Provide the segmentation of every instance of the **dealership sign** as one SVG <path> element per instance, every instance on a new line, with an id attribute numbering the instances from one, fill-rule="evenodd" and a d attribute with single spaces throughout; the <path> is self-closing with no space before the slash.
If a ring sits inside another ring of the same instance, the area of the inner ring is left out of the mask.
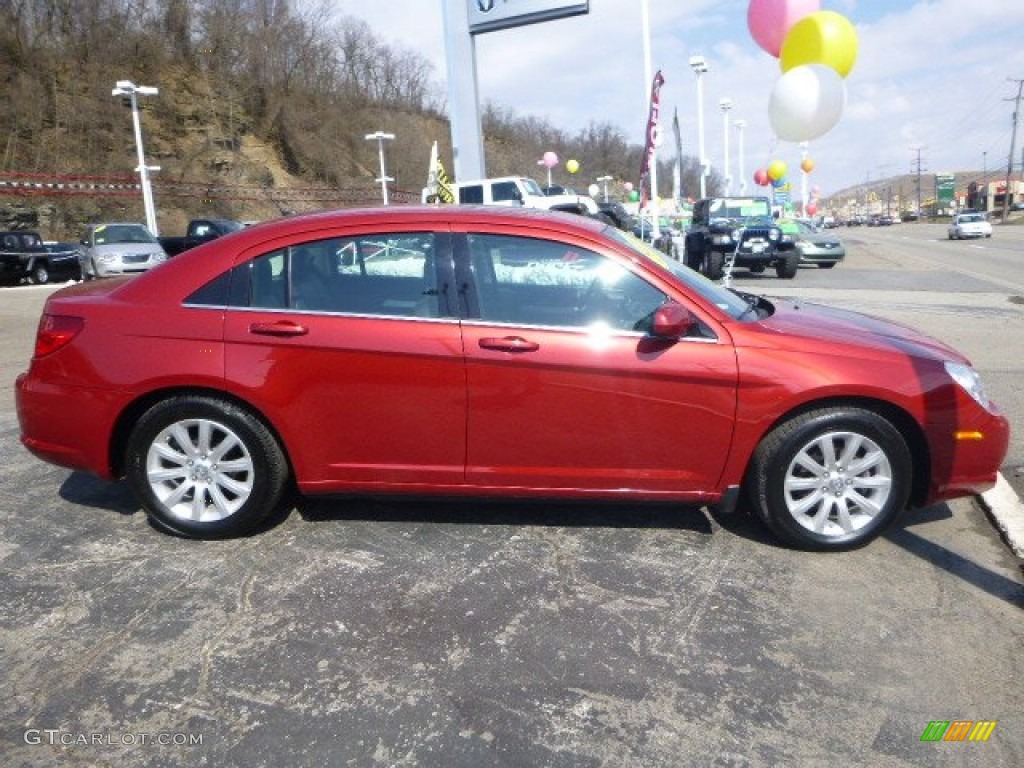
<path id="1" fill-rule="evenodd" d="M 477 34 L 570 16 L 585 14 L 589 13 L 589 0 L 467 0 L 470 34 Z"/>

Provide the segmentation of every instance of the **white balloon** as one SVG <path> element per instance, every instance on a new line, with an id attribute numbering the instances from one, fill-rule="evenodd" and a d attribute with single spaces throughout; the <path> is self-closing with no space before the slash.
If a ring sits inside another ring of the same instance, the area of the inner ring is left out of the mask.
<path id="1" fill-rule="evenodd" d="M 588 192 L 591 197 L 596 197 L 600 191 L 600 187 L 595 183 L 591 183 L 588 188 Z"/>
<path id="2" fill-rule="evenodd" d="M 846 101 L 846 88 L 842 77 L 831 67 L 821 64 L 808 64 L 791 68 L 779 78 L 772 90 L 769 106 L 769 116 L 773 131 L 782 140 L 797 142 L 810 141 L 821 137 L 837 124 L 844 110 Z"/>

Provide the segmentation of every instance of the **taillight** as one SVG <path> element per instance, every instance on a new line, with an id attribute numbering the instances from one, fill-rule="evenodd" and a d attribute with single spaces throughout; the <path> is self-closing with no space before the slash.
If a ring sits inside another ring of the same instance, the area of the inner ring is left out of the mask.
<path id="1" fill-rule="evenodd" d="M 49 355 L 67 345 L 84 328 L 84 319 L 76 316 L 43 314 L 40 321 L 37 333 L 34 355 L 37 358 Z"/>

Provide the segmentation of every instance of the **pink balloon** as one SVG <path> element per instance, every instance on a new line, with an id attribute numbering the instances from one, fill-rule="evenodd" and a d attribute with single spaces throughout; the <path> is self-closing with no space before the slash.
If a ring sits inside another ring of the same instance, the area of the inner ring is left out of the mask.
<path id="1" fill-rule="evenodd" d="M 558 164 L 558 158 L 556 154 L 552 151 L 546 151 L 542 157 L 541 163 L 546 167 L 550 169 Z"/>
<path id="2" fill-rule="evenodd" d="M 759 169 L 755 171 L 753 178 L 756 184 L 760 186 L 766 186 L 769 182 L 769 177 L 766 169 Z"/>
<path id="3" fill-rule="evenodd" d="M 630 182 L 626 182 L 622 185 L 624 189 L 627 193 L 632 191 L 634 187 L 634 185 Z"/>
<path id="4" fill-rule="evenodd" d="M 760 47 L 776 58 L 779 57 L 782 44 L 790 28 L 803 17 L 820 10 L 820 0 L 751 0 L 747 15 L 748 27 L 754 39 Z"/>
<path id="5" fill-rule="evenodd" d="M 807 215 L 812 216 L 816 215 L 818 208 L 814 203 L 809 203 L 805 209 Z"/>

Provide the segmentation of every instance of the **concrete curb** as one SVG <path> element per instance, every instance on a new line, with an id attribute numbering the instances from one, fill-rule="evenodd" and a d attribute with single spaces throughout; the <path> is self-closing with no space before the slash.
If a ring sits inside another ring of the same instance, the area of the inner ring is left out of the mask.
<path id="1" fill-rule="evenodd" d="M 1024 505 L 1002 473 L 998 473 L 996 485 L 990 490 L 980 495 L 980 500 L 993 519 L 1014 553 L 1019 558 L 1024 559 Z"/>

